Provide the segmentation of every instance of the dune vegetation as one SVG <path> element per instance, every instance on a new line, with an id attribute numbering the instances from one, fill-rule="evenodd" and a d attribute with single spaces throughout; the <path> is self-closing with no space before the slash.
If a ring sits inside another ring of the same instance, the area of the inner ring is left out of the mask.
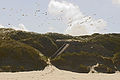
<path id="1" fill-rule="evenodd" d="M 120 71 L 120 34 L 110 33 L 112 34 L 102 34 L 96 33 L 92 35 L 78 36 L 65 35 L 63 34 L 55 33 L 37 34 L 39 33 L 21 31 L 19 30 L 17 31 L 13 29 L 7 28 L 8 29 L 2 28 L 0 28 L 0 71 L 5 72 L 11 71 L 9 72 L 23 71 L 42 70 L 48 65 L 47 62 L 48 57 L 53 65 L 60 69 L 65 70 L 81 73 L 86 73 L 90 72 L 91 67 L 97 64 L 100 64 L 94 69 L 98 72 L 107 73 L 115 73 L 115 71 Z M 63 53 L 58 56 L 54 58 L 50 58 L 63 44 L 69 44 L 69 46 Z"/>

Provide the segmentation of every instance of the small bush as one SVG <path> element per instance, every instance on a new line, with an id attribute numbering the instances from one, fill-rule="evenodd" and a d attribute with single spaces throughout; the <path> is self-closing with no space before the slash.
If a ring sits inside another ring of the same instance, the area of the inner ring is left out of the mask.
<path id="1" fill-rule="evenodd" d="M 119 53 L 114 54 L 113 61 L 118 71 L 119 70 L 120 72 L 120 52 L 117 52 Z"/>
<path id="2" fill-rule="evenodd" d="M 97 67 L 95 67 L 95 69 L 97 72 L 108 73 L 115 73 L 115 70 L 111 68 L 106 66 L 107 65 L 101 64 Z"/>

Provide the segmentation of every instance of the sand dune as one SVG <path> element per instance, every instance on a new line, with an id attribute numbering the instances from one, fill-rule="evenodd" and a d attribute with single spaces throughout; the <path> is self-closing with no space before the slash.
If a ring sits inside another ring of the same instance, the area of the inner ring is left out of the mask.
<path id="1" fill-rule="evenodd" d="M 94 73 L 85 74 L 81 73 L 77 73 L 61 70 L 60 70 L 53 66 L 49 66 L 47 67 L 42 71 L 38 71 L 24 72 L 10 73 L 4 72 L 6 73 L 1 72 L 3 73 L 0 73 L 0 80 L 120 80 L 120 73 L 110 74 Z"/>

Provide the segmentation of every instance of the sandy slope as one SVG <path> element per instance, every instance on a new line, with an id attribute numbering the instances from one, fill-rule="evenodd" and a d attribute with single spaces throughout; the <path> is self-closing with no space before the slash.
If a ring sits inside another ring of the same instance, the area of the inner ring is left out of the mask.
<path id="1" fill-rule="evenodd" d="M 91 74 L 93 73 L 89 74 L 75 73 L 72 72 L 60 70 L 56 68 L 53 66 L 49 66 L 47 67 L 42 71 L 37 71 L 27 72 L 11 73 L 0 73 L 0 80 L 120 80 L 120 73 L 110 74 L 99 74 L 95 73 Z"/>

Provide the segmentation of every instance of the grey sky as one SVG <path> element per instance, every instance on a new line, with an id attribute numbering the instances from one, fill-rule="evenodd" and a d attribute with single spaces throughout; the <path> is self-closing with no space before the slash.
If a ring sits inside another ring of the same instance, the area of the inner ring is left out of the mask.
<path id="1" fill-rule="evenodd" d="M 51 32 L 49 31 L 64 33 L 65 29 L 66 31 L 67 26 L 64 22 L 58 19 L 58 17 L 48 14 L 47 10 L 49 2 L 49 0 L 0 0 L 0 24 L 4 25 L 2 26 L 7 26 L 11 27 L 12 26 L 16 26 L 16 27 L 20 24 L 24 24 L 26 28 L 30 31 L 38 32 L 40 33 Z M 107 22 L 107 27 L 106 27 L 104 32 L 116 32 L 120 33 L 120 4 L 114 4 L 113 5 L 112 0 L 65 0 L 79 6 L 80 7 L 80 11 L 85 15 L 91 16 L 96 19 L 102 18 L 103 19 Z"/>

